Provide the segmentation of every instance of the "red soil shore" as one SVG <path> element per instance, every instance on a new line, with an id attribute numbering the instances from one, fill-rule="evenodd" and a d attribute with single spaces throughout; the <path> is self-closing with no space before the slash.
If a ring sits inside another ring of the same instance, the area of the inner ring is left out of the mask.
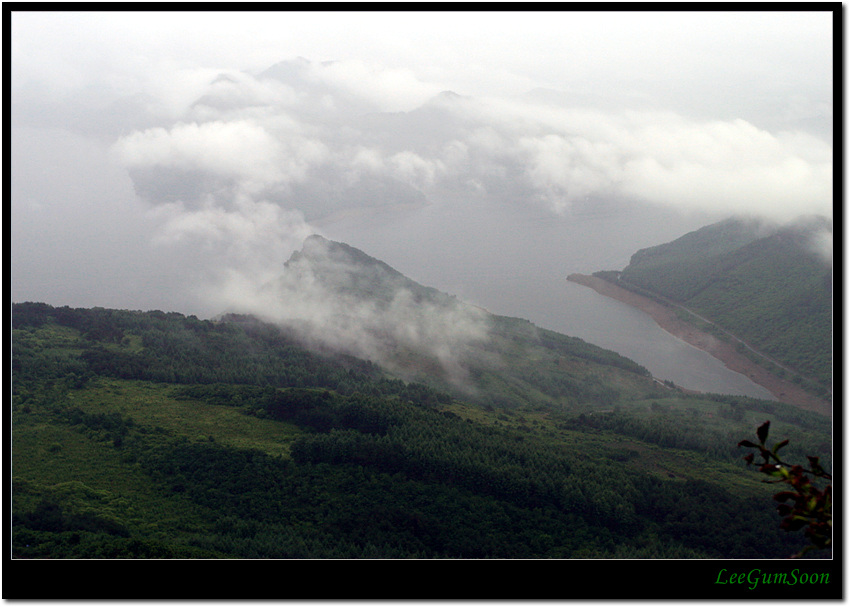
<path id="1" fill-rule="evenodd" d="M 678 317 L 673 309 L 656 301 L 623 288 L 598 277 L 579 274 L 573 274 L 568 277 L 569 281 L 591 288 L 600 294 L 617 300 L 644 311 L 652 317 L 661 328 L 678 338 L 710 354 L 725 364 L 727 368 L 747 376 L 753 382 L 767 389 L 778 401 L 832 416 L 832 404 L 808 393 L 795 384 L 776 376 L 737 351 L 735 346 L 698 329 Z"/>

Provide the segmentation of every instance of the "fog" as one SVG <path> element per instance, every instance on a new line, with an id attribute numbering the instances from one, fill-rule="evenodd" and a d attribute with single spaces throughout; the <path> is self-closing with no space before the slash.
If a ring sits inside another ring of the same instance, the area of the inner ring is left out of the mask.
<path id="1" fill-rule="evenodd" d="M 346 242 L 421 282 L 498 313 L 545 320 L 559 314 L 548 298 L 529 295 L 562 286 L 567 273 L 622 268 L 638 248 L 655 245 L 736 213 L 782 223 L 813 214 L 833 216 L 832 12 L 295 12 L 245 13 L 213 12 L 13 12 L 11 31 L 11 276 L 13 301 L 176 311 L 208 318 L 229 310 L 249 310 L 278 320 L 303 318 L 306 310 L 363 354 L 378 350 L 351 327 L 369 325 L 361 308 L 315 292 L 282 280 L 285 263 L 311 233 Z M 402 342 L 457 326 L 452 342 L 432 350 L 445 363 L 462 342 L 479 338 L 478 326 L 455 315 L 439 320 L 401 322 L 394 338 Z M 402 290 L 388 309 L 403 318 L 411 309 Z M 831 258 L 831 235 L 816 242 Z"/>
<path id="2" fill-rule="evenodd" d="M 285 263 L 280 275 L 258 288 L 237 274 L 228 282 L 228 286 L 211 294 L 211 298 L 231 307 L 234 312 L 251 314 L 265 321 L 281 325 L 313 349 L 329 349 L 372 361 L 407 379 L 415 379 L 418 372 L 437 373 L 460 388 L 468 389 L 467 365 L 475 347 L 487 341 L 491 324 L 490 317 L 483 309 L 411 280 L 384 263 L 352 247 L 314 235 L 306 239 L 301 249 Z M 236 292 L 228 292 L 234 286 L 238 287 Z"/>

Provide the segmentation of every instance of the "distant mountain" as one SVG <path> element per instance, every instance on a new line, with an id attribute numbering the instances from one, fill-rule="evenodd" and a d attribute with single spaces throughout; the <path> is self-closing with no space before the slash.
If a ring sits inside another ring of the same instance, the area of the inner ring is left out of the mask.
<path id="1" fill-rule="evenodd" d="M 306 238 L 301 250 L 295 252 L 285 264 L 281 276 L 266 287 L 268 299 L 279 303 L 276 312 L 263 318 L 286 327 L 311 347 L 326 352 L 339 352 L 374 361 L 404 379 L 422 382 L 469 398 L 511 406 L 527 404 L 539 398 L 551 404 L 568 404 L 591 394 L 606 395 L 603 399 L 612 403 L 620 392 L 600 380 L 601 376 L 618 379 L 613 383 L 629 391 L 648 393 L 654 390 L 648 371 L 636 363 L 616 353 L 533 325 L 527 320 L 499 316 L 436 289 L 419 284 L 383 262 L 351 246 L 315 235 Z"/>
<path id="2" fill-rule="evenodd" d="M 822 217 L 813 217 L 789 226 L 771 227 L 758 222 L 732 218 L 687 234 L 674 241 L 636 252 L 620 275 L 621 284 L 630 285 L 673 300 L 706 317 L 768 355 L 803 375 L 815 378 L 825 390 L 832 383 L 832 271 L 831 256 L 832 222 Z"/>

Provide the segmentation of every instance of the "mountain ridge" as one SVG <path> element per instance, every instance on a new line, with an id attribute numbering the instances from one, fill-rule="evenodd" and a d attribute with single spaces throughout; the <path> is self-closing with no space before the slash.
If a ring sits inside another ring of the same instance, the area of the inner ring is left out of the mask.
<path id="1" fill-rule="evenodd" d="M 818 397 L 827 397 L 832 388 L 832 276 L 831 253 L 823 243 L 831 244 L 832 224 L 826 217 L 811 217 L 791 225 L 772 226 L 746 219 L 732 218 L 704 227 L 668 243 L 637 251 L 622 272 L 599 272 L 595 275 L 642 294 L 664 298 L 693 312 L 697 324 L 702 316 L 782 364 L 772 367 L 783 379 L 788 372 L 795 383 L 805 383 Z"/>
<path id="2" fill-rule="evenodd" d="M 280 278 L 266 286 L 267 300 L 288 302 L 287 309 L 276 315 L 257 316 L 287 327 L 312 347 L 328 352 L 336 350 L 377 362 L 405 379 L 429 383 L 445 390 L 458 390 L 467 397 L 489 398 L 494 394 L 501 394 L 506 382 L 529 388 L 529 376 L 536 371 L 556 382 L 567 379 L 577 386 L 593 384 L 592 372 L 573 368 L 570 374 L 556 368 L 535 371 L 520 355 L 533 351 L 535 357 L 593 360 L 611 369 L 604 373 L 623 373 L 629 377 L 623 380 L 637 389 L 649 389 L 649 372 L 635 362 L 586 342 L 539 327 L 524 319 L 500 316 L 441 291 L 414 281 L 385 263 L 350 245 L 329 240 L 319 234 L 305 239 L 302 249 L 293 253 L 285 264 Z M 523 372 L 504 377 L 506 351 Z M 484 390 L 476 378 L 487 377 L 493 388 Z"/>

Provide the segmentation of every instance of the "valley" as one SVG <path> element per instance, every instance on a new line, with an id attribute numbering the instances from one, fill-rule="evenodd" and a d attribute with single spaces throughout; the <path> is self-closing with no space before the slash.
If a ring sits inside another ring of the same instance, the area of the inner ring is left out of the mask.
<path id="1" fill-rule="evenodd" d="M 361 11 L 110 11 L 36 10 L 8 5 L 9 66 L 10 378 L 6 414 L 7 600 L 267 600 L 418 600 L 812 600 L 842 596 L 842 550 L 833 547 L 833 473 L 841 486 L 841 396 L 833 400 L 835 332 L 833 265 L 835 41 L 842 33 L 840 12 L 826 5 L 785 11 L 558 11 Z"/>
<path id="2" fill-rule="evenodd" d="M 805 547 L 804 537 L 781 530 L 770 487 L 745 465 L 739 443 L 768 419 L 776 434 L 789 438 L 788 457 L 799 459 L 816 452 L 827 469 L 832 467 L 830 416 L 787 403 L 728 394 L 696 393 L 656 379 L 645 367 L 615 352 L 515 317 L 497 315 L 417 282 L 352 246 L 313 236 L 284 265 L 280 278 L 267 284 L 262 294 L 279 316 L 260 317 L 245 309 L 207 321 L 173 312 L 59 307 L 33 302 L 13 304 L 12 419 L 13 555 L 20 559 L 257 559 L 647 559 L 786 558 Z"/>

